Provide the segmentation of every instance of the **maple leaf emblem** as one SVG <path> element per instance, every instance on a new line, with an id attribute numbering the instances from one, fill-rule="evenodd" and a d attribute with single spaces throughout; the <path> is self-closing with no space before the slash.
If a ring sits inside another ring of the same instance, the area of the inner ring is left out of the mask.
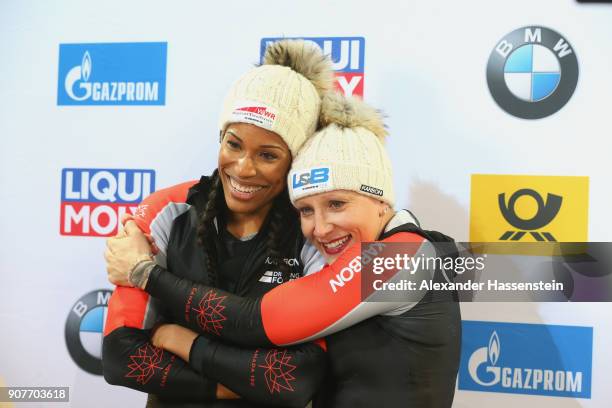
<path id="1" fill-rule="evenodd" d="M 290 383 L 296 379 L 291 373 L 298 367 L 290 363 L 292 356 L 285 350 L 271 349 L 267 354 L 265 360 L 266 364 L 258 366 L 265 369 L 264 377 L 270 393 L 278 392 L 279 394 L 282 390 L 295 391 Z"/>
<path id="2" fill-rule="evenodd" d="M 226 296 L 217 296 L 217 293 L 213 290 L 209 290 L 199 302 L 199 308 L 192 309 L 196 312 L 199 326 L 205 331 L 219 335 L 223 327 L 222 322 L 227 319 L 222 313 L 226 306 L 221 303 L 225 300 Z"/>
<path id="3" fill-rule="evenodd" d="M 135 378 L 137 383 L 146 384 L 154 375 L 156 371 L 163 369 L 160 365 L 163 355 L 163 349 L 153 346 L 149 343 L 148 343 L 138 349 L 135 355 L 129 356 L 130 360 L 128 367 L 131 371 L 124 377 L 129 378 Z"/>

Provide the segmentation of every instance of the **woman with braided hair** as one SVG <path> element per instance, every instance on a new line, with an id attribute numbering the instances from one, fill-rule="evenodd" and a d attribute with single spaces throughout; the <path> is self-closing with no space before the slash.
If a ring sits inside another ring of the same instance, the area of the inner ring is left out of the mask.
<path id="1" fill-rule="evenodd" d="M 107 258 L 110 277 L 124 276 L 130 271 L 142 277 L 136 284 L 182 316 L 180 323 L 198 332 L 203 332 L 194 319 L 198 312 L 185 306 L 204 299 L 218 299 L 223 311 L 215 336 L 245 346 L 273 347 L 300 344 L 325 337 L 329 366 L 326 378 L 315 400 L 314 407 L 391 407 L 448 408 L 452 405 L 459 362 L 461 323 L 459 306 L 455 292 L 424 290 L 400 293 L 398 297 L 379 299 L 377 293 L 362 295 L 361 242 L 402 243 L 404 252 L 412 258 L 443 256 L 446 248 L 436 243 L 453 241 L 439 232 L 422 230 L 409 211 L 393 211 L 394 197 L 390 161 L 382 142 L 386 132 L 379 113 L 361 102 L 344 98 L 336 94 L 328 94 L 323 100 L 321 115 L 322 129 L 306 142 L 294 159 L 288 182 L 290 199 L 300 214 L 302 232 L 325 257 L 328 264 L 317 272 L 279 286 L 256 299 L 238 296 L 176 276 L 148 259 L 138 266 L 124 261 L 149 252 L 149 244 L 137 227 L 130 228 L 125 245 L 118 246 L 120 240 L 110 240 L 109 245 L 115 252 Z M 202 370 L 212 375 L 217 368 L 213 361 L 218 349 L 217 343 L 202 335 L 185 342 L 179 341 L 186 328 L 172 328 L 157 334 L 168 349 L 193 356 L 196 347 L 206 353 L 200 361 Z M 438 269 L 417 268 L 407 274 L 435 282 L 443 282 L 453 278 Z M 382 255 L 380 244 L 370 248 Z"/>
<path id="2" fill-rule="evenodd" d="M 263 64 L 249 71 L 233 84 L 225 100 L 220 120 L 220 148 L 217 168 L 211 176 L 155 192 L 141 203 L 133 219 L 117 237 L 118 247 L 128 242 L 126 232 L 137 224 L 155 243 L 157 252 L 128 261 L 143 266 L 152 259 L 176 275 L 192 281 L 215 286 L 240 296 L 257 297 L 283 282 L 297 278 L 323 263 L 317 251 L 302 238 L 298 218 L 288 198 L 286 179 L 292 158 L 301 146 L 316 130 L 322 94 L 334 84 L 331 63 L 317 48 L 302 41 L 284 40 L 268 46 Z M 175 332 L 184 317 L 138 288 L 143 275 L 135 269 L 129 278 L 110 281 L 118 285 L 110 299 L 103 343 L 103 373 L 107 382 L 149 393 L 147 407 L 246 407 L 275 406 L 304 407 L 316 391 L 325 370 L 324 344 L 310 343 L 294 347 L 254 348 L 238 347 L 218 341 L 215 356 L 208 355 L 208 345 L 194 346 L 184 353 L 178 348 L 174 354 L 165 346 L 162 334 Z M 195 321 L 206 336 L 217 336 L 224 322 L 222 298 L 211 295 L 190 304 L 185 310 L 198 310 Z M 204 372 L 202 366 L 205 359 L 216 368 L 212 375 Z M 197 335 L 185 330 L 181 332 L 191 344 Z M 277 368 L 278 360 L 287 368 L 282 373 Z"/>

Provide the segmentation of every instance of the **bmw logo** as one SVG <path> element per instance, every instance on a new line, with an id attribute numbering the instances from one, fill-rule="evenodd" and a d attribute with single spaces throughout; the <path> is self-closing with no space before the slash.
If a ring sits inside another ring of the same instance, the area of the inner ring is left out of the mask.
<path id="1" fill-rule="evenodd" d="M 501 108 L 511 115 L 525 119 L 538 119 L 546 117 L 558 111 L 569 101 L 577 85 L 579 71 L 576 55 L 570 43 L 557 32 L 548 28 L 536 26 L 528 26 L 513 31 L 500 40 L 491 53 L 487 67 L 487 81 L 492 97 Z"/>
<path id="2" fill-rule="evenodd" d="M 102 375 L 102 367 L 101 356 L 104 326 L 106 319 L 107 307 L 112 291 L 105 289 L 102 289 L 90 292 L 79 299 L 73 306 L 68 317 L 65 328 L 65 339 L 69 353 L 74 362 L 82 369 L 94 375 Z"/>

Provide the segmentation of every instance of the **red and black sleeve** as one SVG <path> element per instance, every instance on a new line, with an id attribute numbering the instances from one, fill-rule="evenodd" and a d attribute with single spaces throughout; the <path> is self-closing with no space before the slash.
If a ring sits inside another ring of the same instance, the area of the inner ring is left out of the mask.
<path id="1" fill-rule="evenodd" d="M 103 373 L 107 382 L 179 401 L 206 401 L 216 399 L 217 383 L 221 383 L 242 397 L 253 402 L 272 406 L 303 407 L 311 400 L 323 377 L 326 368 L 325 347 L 323 342 L 304 344 L 299 346 L 280 349 L 246 349 L 228 345 L 200 336 L 192 346 L 189 364 L 173 354 L 150 344 L 150 330 L 139 329 L 144 323 L 146 309 L 150 310 L 150 299 L 143 291 L 134 291 L 130 288 L 118 287 L 111 297 L 103 346 Z"/>
<path id="2" fill-rule="evenodd" d="M 364 302 L 361 297 L 361 281 L 360 244 L 353 244 L 334 263 L 311 275 L 279 285 L 259 298 L 243 298 L 222 290 L 203 285 L 175 276 L 159 266 L 154 267 L 150 275 L 145 290 L 160 300 L 182 324 L 198 332 L 220 337 L 240 345 L 252 347 L 269 347 L 302 343 L 323 337 L 351 326 L 368 318 L 398 308 L 397 302 Z M 423 248 L 424 238 L 414 233 L 399 232 L 383 240 L 383 242 L 407 242 L 416 243 L 413 256 Z"/>
<path id="3" fill-rule="evenodd" d="M 216 399 L 217 381 L 202 376 L 185 362 L 173 354 L 153 346 L 150 342 L 150 329 L 157 321 L 158 317 L 154 307 L 155 302 L 147 293 L 137 288 L 117 287 L 113 293 L 109 302 L 104 332 L 102 361 L 104 378 L 111 384 L 124 386 L 141 391 L 179 400 L 189 400 L 200 401 Z M 194 185 L 195 180 L 154 192 L 140 204 L 134 215 L 134 219 L 142 230 L 154 236 L 160 250 L 157 261 L 165 265 L 165 254 L 171 226 L 174 219 L 190 207 L 185 202 L 190 187 Z"/>
<path id="4" fill-rule="evenodd" d="M 111 297 L 108 307 L 108 313 L 103 342 L 102 358 L 104 379 L 110 384 L 123 386 L 137 390 L 179 400 L 205 401 L 216 399 L 217 381 L 208 378 L 197 373 L 185 362 L 173 354 L 152 345 L 150 341 L 150 330 L 142 329 L 150 300 L 144 292 L 126 288 L 118 287 Z"/>
<path id="5" fill-rule="evenodd" d="M 150 344 L 150 329 L 157 320 L 155 299 L 145 292 L 137 288 L 117 287 L 110 299 L 103 341 L 103 373 L 107 382 L 179 401 L 186 400 L 203 401 L 216 399 L 217 383 L 221 383 L 245 399 L 258 403 L 273 406 L 302 407 L 312 398 L 324 374 L 326 360 L 323 342 L 307 344 L 285 349 L 264 349 L 250 350 L 227 345 L 200 337 L 192 346 L 189 364 L 173 354 Z M 188 182 L 154 193 L 142 202 L 134 217 L 140 228 L 153 236 L 160 250 L 161 260 L 164 261 L 170 230 L 174 219 L 190 208 L 185 202 L 188 190 L 195 182 Z"/>
<path id="6" fill-rule="evenodd" d="M 244 398 L 266 405 L 303 408 L 313 397 L 323 379 L 326 368 L 325 343 L 321 341 L 284 348 L 268 348 L 248 349 L 232 346 L 200 335 L 193 344 L 190 355 L 190 364 L 197 371 L 209 378 L 214 379 Z"/>

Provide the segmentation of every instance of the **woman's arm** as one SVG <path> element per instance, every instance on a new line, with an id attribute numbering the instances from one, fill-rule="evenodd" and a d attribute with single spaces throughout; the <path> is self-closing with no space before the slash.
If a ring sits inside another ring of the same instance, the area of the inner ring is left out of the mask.
<path id="1" fill-rule="evenodd" d="M 248 349 L 232 346 L 208 338 L 176 324 L 161 325 L 155 332 L 152 339 L 153 343 L 185 359 L 198 372 L 223 384 L 243 397 L 262 404 L 303 408 L 312 398 L 323 378 L 326 367 L 325 348 L 324 342 L 303 344 L 295 347 L 265 349 L 267 348 Z"/>
<path id="2" fill-rule="evenodd" d="M 119 287 L 110 298 L 106 332 L 103 341 L 103 372 L 105 380 L 112 385 L 119 385 L 145 392 L 179 400 L 206 401 L 241 397 L 253 402 L 272 406 L 303 407 L 311 400 L 323 377 L 326 366 L 324 344 L 309 344 L 283 349 L 246 349 L 223 344 L 200 336 L 190 330 L 174 324 L 162 324 L 151 338 L 152 331 L 125 326 L 129 324 L 141 326 L 148 296 L 139 289 Z"/>
<path id="3" fill-rule="evenodd" d="M 124 386 L 141 391 L 167 397 L 200 401 L 215 400 L 218 389 L 217 382 L 200 375 L 181 359 L 170 353 L 154 346 L 150 341 L 150 330 L 144 330 L 152 327 L 157 320 L 153 299 L 147 294 L 138 288 L 117 287 L 110 299 L 103 342 L 103 373 L 106 380 L 111 384 Z M 171 227 L 174 219 L 189 208 L 185 203 L 189 188 L 195 185 L 195 180 L 154 192 L 144 200 L 138 208 L 135 215 L 140 221 L 141 227 L 149 234 L 153 235 L 161 250 L 156 261 L 165 266 L 165 251 Z M 118 237 L 125 237 L 125 231 L 119 233 Z"/>
<path id="4" fill-rule="evenodd" d="M 117 287 L 108 304 L 108 313 L 103 342 L 102 362 L 104 378 L 109 384 L 125 386 L 136 390 L 182 400 L 205 401 L 215 400 L 217 392 L 217 381 L 204 377 L 196 372 L 180 358 L 150 343 L 150 330 L 144 330 L 145 320 L 152 319 L 149 295 L 136 288 Z"/>
<path id="5" fill-rule="evenodd" d="M 246 399 L 268 405 L 305 406 L 316 390 L 325 369 L 324 351 L 321 347 L 311 344 L 285 352 L 296 367 L 292 372 L 293 392 L 280 388 L 275 392 L 269 390 L 268 383 L 256 367 L 254 373 L 250 372 L 254 355 L 264 358 L 267 354 L 260 350 L 239 349 L 221 344 L 204 345 L 204 339 L 198 340 L 193 346 L 195 371 L 186 363 L 193 339 L 188 340 L 189 348 L 178 354 L 157 347 L 150 340 L 150 331 L 141 329 L 152 326 L 151 297 L 138 288 L 117 287 L 110 301 L 104 341 L 104 373 L 108 383 L 125 386 L 142 391 L 175 398 L 201 400 L 216 399 L 238 398 L 237 394 L 229 389 L 236 390 Z M 154 193 L 143 201 L 135 217 L 140 228 L 153 236 L 161 251 L 156 260 L 160 263 L 160 255 L 165 256 L 170 231 L 174 218 L 188 209 L 187 205 L 180 202 L 187 196 L 187 190 L 194 182 L 189 182 Z M 142 364 L 149 364 L 146 375 L 137 373 L 144 368 Z M 250 382 L 251 378 L 262 377 L 255 384 Z M 147 242 L 143 247 L 146 252 L 150 252 Z M 206 353 L 214 346 L 215 353 Z"/>
<path id="6" fill-rule="evenodd" d="M 366 302 L 361 299 L 361 245 L 357 243 L 350 247 L 331 265 L 314 274 L 278 286 L 267 293 L 261 298 L 242 298 L 227 292 L 179 278 L 167 272 L 162 266 L 154 265 L 146 269 L 145 279 L 137 279 L 143 288 L 162 302 L 179 322 L 197 332 L 211 334 L 243 346 L 269 346 L 297 344 L 324 337 L 376 315 L 389 312 L 401 306 L 406 310 L 417 302 L 407 301 L 402 305 L 397 302 Z M 108 240 L 107 265 L 110 277 L 112 271 L 126 273 L 134 268 L 117 267 L 125 262 L 126 257 L 132 259 L 131 267 L 143 255 L 150 253 L 149 245 L 143 233 L 137 228 L 132 228 L 127 237 Z M 398 232 L 383 241 L 424 244 L 425 239 L 414 233 Z M 143 210 L 144 218 L 139 215 L 134 219 L 141 229 L 148 232 L 141 224 L 143 220 L 151 220 L 156 210 L 147 207 Z M 406 255 L 415 256 L 428 249 L 425 245 L 414 245 L 413 252 Z M 134 248 L 145 248 L 143 253 L 134 252 Z M 163 253 L 163 243 L 159 249 Z"/>
<path id="7" fill-rule="evenodd" d="M 311 275 L 283 284 L 266 293 L 262 298 L 243 298 L 221 290 L 192 282 L 168 273 L 163 267 L 151 265 L 147 279 L 143 281 L 145 290 L 163 302 L 178 322 L 198 332 L 214 335 L 243 346 L 268 346 L 296 344 L 320 338 L 348 327 L 375 315 L 386 313 L 401 307 L 406 310 L 417 301 L 395 302 L 367 302 L 361 298 L 361 244 L 355 244 L 344 252 L 334 263 Z M 413 257 L 433 250 L 432 245 L 424 245 L 425 239 L 414 233 L 398 232 L 382 242 L 394 242 L 415 243 L 413 253 L 406 254 Z M 116 241 L 115 252 L 108 257 L 110 267 L 127 252 L 134 256 L 130 248 L 141 244 L 130 245 L 130 240 L 146 240 L 143 234 L 136 230 L 126 237 Z"/>
<path id="8" fill-rule="evenodd" d="M 103 344 L 103 372 L 105 380 L 110 384 L 124 386 L 132 389 L 165 397 L 182 400 L 201 401 L 210 401 L 216 399 L 217 381 L 205 377 L 196 372 L 180 358 L 160 348 L 154 347 L 149 340 L 149 331 L 130 328 L 121 328 L 104 337 Z"/>

